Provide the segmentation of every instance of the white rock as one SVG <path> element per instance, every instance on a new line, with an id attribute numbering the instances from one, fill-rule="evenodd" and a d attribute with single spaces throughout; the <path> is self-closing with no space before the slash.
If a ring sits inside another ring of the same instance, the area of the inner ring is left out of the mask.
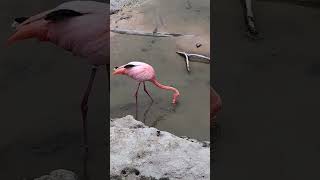
<path id="1" fill-rule="evenodd" d="M 116 11 L 120 10 L 124 7 L 126 6 L 130 7 L 134 7 L 138 6 L 145 1 L 147 0 L 111 0 L 110 3 L 110 12 L 112 13 Z"/>
<path id="2" fill-rule="evenodd" d="M 153 177 L 158 179 L 167 177 L 171 180 L 177 179 L 192 180 L 199 180 L 210 179 L 210 148 L 204 143 L 194 140 L 188 140 L 174 135 L 170 133 L 158 130 L 154 128 L 145 126 L 142 122 L 137 121 L 131 116 L 129 115 L 125 117 L 111 120 L 110 125 L 110 176 L 132 176 L 132 174 L 138 177 Z"/>

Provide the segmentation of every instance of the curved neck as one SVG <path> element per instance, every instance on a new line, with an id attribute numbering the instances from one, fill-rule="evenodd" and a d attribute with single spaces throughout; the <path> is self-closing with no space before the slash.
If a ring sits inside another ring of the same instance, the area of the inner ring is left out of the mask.
<path id="1" fill-rule="evenodd" d="M 171 102 L 175 104 L 177 99 L 178 98 L 180 94 L 178 90 L 177 89 L 173 87 L 160 84 L 156 79 L 151 79 L 153 80 L 150 80 L 153 84 L 159 88 L 166 90 L 169 90 L 174 92 L 173 97 L 173 101 Z"/>
<path id="2" fill-rule="evenodd" d="M 154 79 L 150 81 L 158 87 L 162 89 L 169 90 L 173 91 L 175 93 L 179 93 L 179 91 L 175 88 L 173 87 L 160 84 L 156 79 Z"/>

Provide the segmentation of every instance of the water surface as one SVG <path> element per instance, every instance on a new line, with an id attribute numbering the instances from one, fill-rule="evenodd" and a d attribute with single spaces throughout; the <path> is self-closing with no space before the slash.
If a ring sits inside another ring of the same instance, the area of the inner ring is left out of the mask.
<path id="1" fill-rule="evenodd" d="M 184 58 L 176 54 L 176 40 L 173 38 L 163 38 L 147 37 L 127 35 L 114 35 L 111 41 L 111 72 L 113 67 L 125 64 L 131 61 L 140 61 L 145 62 L 153 66 L 156 72 L 157 79 L 163 84 L 172 86 L 178 89 L 181 95 L 179 100 L 179 104 L 174 108 L 171 103 L 172 93 L 159 89 L 149 82 L 146 83 L 148 89 L 151 93 L 154 100 L 153 105 L 141 86 L 138 101 L 138 111 L 136 114 L 135 99 L 134 94 L 137 87 L 137 82 L 125 76 L 111 76 L 111 90 L 110 94 L 111 102 L 111 118 L 122 117 L 128 114 L 135 116 L 141 121 L 145 122 L 146 125 L 170 132 L 179 136 L 187 136 L 203 140 L 209 140 L 209 103 L 210 65 L 196 62 L 191 62 L 191 73 L 187 73 L 185 65 Z M 155 24 L 146 24 L 146 27 L 154 25 L 163 30 L 170 31 L 186 32 L 182 25 L 189 24 L 188 29 L 205 29 L 202 31 L 209 31 L 209 19 L 205 20 L 209 15 L 209 5 L 209 1 L 193 1 L 162 1 L 154 8 L 143 7 L 141 10 L 145 19 L 152 19 Z M 160 24 L 157 23 L 157 19 L 162 19 Z M 196 24 L 193 28 L 192 23 Z M 175 8 L 173 13 L 173 6 Z"/>

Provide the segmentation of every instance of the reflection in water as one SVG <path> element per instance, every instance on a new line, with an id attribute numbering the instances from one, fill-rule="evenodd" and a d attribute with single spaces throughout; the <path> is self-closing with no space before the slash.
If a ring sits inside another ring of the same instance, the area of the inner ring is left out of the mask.
<path id="1" fill-rule="evenodd" d="M 146 119 L 146 117 L 148 113 L 151 108 L 152 104 L 153 106 L 153 101 L 152 101 L 146 110 L 145 110 L 143 118 L 143 122 L 145 123 Z"/>
<path id="2" fill-rule="evenodd" d="M 138 120 L 139 118 L 138 113 L 139 115 L 138 106 L 139 106 L 138 103 L 138 96 L 139 88 L 141 84 L 142 83 L 143 83 L 144 92 L 148 95 L 151 100 L 151 103 L 150 104 L 145 111 L 144 114 L 143 122 L 145 122 L 146 116 L 152 105 L 154 101 L 150 94 L 149 93 L 146 88 L 145 82 L 140 82 L 139 81 L 137 88 L 136 92 L 135 92 L 136 108 L 136 114 L 135 118 Z"/>

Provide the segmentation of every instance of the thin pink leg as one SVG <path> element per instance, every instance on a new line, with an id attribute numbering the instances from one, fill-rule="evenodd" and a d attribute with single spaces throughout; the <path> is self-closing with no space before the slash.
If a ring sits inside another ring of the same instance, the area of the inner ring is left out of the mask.
<path id="1" fill-rule="evenodd" d="M 144 90 L 148 95 L 151 99 L 153 103 L 153 99 L 149 93 L 146 88 L 145 82 L 143 82 L 144 86 Z"/>

